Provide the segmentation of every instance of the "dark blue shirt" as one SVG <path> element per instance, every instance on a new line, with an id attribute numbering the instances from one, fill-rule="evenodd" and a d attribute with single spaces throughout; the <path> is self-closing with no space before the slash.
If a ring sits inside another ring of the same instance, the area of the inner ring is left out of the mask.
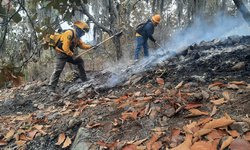
<path id="1" fill-rule="evenodd" d="M 143 29 L 141 31 L 137 32 L 145 38 L 143 39 L 146 39 L 147 41 L 148 37 L 151 41 L 155 42 L 156 41 L 153 36 L 154 30 L 154 26 L 153 22 L 149 19 L 143 27 Z"/>

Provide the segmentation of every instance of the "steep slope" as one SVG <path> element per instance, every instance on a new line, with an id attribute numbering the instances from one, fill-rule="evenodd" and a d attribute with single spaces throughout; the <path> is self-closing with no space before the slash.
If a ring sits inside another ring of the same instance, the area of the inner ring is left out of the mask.
<path id="1" fill-rule="evenodd" d="M 59 149 L 63 147 L 75 149 L 80 145 L 85 148 L 94 149 L 106 148 L 111 149 L 158 149 L 177 148 L 201 146 L 221 147 L 224 140 L 228 139 L 230 146 L 234 146 L 231 142 L 237 137 L 248 145 L 249 137 L 249 119 L 250 81 L 249 77 L 250 71 L 250 36 L 233 36 L 223 40 L 215 40 L 192 45 L 179 51 L 176 55 L 170 53 L 160 52 L 136 64 L 133 64 L 126 68 L 119 69 L 115 72 L 104 71 L 94 75 L 87 83 L 61 83 L 58 95 L 49 95 L 45 83 L 40 82 L 32 83 L 16 88 L 1 91 L 0 111 L 1 129 L 0 142 L 3 147 L 15 148 L 19 146 L 29 149 Z M 217 117 L 222 124 L 211 125 Z M 63 136 L 68 137 L 65 142 Z"/>

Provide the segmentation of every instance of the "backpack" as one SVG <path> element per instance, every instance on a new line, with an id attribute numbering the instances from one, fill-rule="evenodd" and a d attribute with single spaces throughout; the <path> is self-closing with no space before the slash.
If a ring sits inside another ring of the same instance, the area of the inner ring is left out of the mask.
<path id="1" fill-rule="evenodd" d="M 138 24 L 136 27 L 135 31 L 138 33 L 140 33 L 143 29 L 147 22 L 143 22 L 143 23 Z"/>
<path id="2" fill-rule="evenodd" d="M 61 34 L 65 32 L 66 31 L 68 30 L 64 30 L 62 31 L 56 32 L 53 34 L 48 34 L 46 35 L 44 40 L 47 45 L 54 48 L 57 46 L 60 40 L 61 36 Z M 73 35 L 74 38 L 74 32 L 71 28 L 70 30 L 72 31 Z"/>

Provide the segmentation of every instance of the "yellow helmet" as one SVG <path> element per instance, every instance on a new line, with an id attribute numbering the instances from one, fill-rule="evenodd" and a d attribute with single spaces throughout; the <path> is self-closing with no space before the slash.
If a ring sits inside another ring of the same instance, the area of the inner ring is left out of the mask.
<path id="1" fill-rule="evenodd" d="M 89 31 L 89 27 L 87 23 L 81 21 L 77 21 L 73 23 L 75 24 L 74 25 L 81 29 L 85 31 Z"/>
<path id="2" fill-rule="evenodd" d="M 158 24 L 160 23 L 161 17 L 159 14 L 155 14 L 157 15 L 152 16 L 152 21 Z"/>

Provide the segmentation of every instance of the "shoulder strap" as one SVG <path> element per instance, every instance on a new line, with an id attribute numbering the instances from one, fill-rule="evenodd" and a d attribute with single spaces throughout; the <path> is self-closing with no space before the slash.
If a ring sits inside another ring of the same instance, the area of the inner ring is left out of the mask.
<path id="1" fill-rule="evenodd" d="M 72 35 L 74 39 L 75 38 L 74 31 L 73 29 L 68 29 L 72 31 Z"/>

